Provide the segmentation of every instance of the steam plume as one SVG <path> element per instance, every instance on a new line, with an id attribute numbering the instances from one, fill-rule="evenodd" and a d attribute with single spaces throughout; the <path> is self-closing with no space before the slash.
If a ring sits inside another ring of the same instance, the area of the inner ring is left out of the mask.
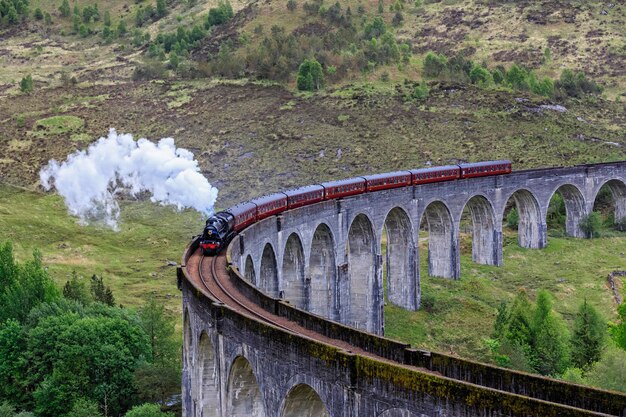
<path id="1" fill-rule="evenodd" d="M 189 150 L 174 147 L 174 138 L 163 138 L 156 144 L 145 139 L 134 140 L 131 134 L 119 134 L 111 128 L 107 137 L 102 137 L 84 151 L 78 151 L 68 156 L 67 160 L 61 163 L 51 160 L 40 172 L 41 183 L 47 191 L 54 187 L 63 197 L 70 213 L 80 218 L 82 224 L 99 219 L 116 231 L 120 210 L 115 197 L 121 193 L 127 193 L 133 196 L 141 192 L 149 192 L 151 201 L 166 205 L 173 205 L 180 209 L 188 207 L 208 215 L 212 213 L 218 192 L 199 171 L 198 164 Z"/>

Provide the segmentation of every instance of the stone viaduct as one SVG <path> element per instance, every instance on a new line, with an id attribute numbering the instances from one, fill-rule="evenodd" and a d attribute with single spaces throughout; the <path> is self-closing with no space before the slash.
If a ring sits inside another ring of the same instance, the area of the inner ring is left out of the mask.
<path id="1" fill-rule="evenodd" d="M 423 351 L 374 335 L 384 333 L 383 308 L 384 304 L 383 275 L 387 277 L 387 301 L 408 309 L 420 308 L 420 278 L 418 240 L 421 223 L 428 230 L 428 273 L 433 276 L 456 279 L 460 276 L 460 226 L 463 213 L 469 214 L 472 225 L 472 259 L 479 264 L 502 265 L 502 221 L 506 206 L 514 203 L 519 213 L 519 246 L 539 250 L 547 245 L 546 214 L 551 197 L 558 192 L 566 204 L 566 234 L 583 238 L 579 223 L 582 217 L 591 212 L 598 192 L 606 184 L 614 200 L 616 220 L 626 217 L 626 162 L 582 166 L 518 171 L 513 174 L 443 182 L 368 193 L 291 210 L 252 225 L 234 239 L 228 249 L 229 273 L 235 286 L 258 306 L 333 340 L 338 340 L 355 348 L 335 347 L 251 318 L 202 293 L 193 271 L 185 268 L 195 249 L 192 243 L 178 275 L 184 302 L 184 352 L 183 395 L 185 416 L 354 416 L 397 417 L 547 415 L 626 415 L 626 396 L 594 390 Z M 360 355 L 357 350 L 377 355 L 375 359 Z"/>

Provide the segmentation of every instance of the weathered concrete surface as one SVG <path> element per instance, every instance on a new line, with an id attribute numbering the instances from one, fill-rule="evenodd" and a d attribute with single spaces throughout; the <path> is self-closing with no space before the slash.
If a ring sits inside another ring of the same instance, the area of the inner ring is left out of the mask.
<path id="1" fill-rule="evenodd" d="M 270 294 L 282 296 L 293 304 L 325 317 L 362 329 L 379 333 L 383 331 L 383 265 L 388 273 L 388 301 L 408 309 L 418 309 L 420 302 L 419 252 L 417 242 L 421 223 L 427 224 L 428 234 L 428 269 L 430 275 L 455 279 L 460 276 L 460 252 L 459 237 L 461 216 L 466 208 L 472 221 L 472 257 L 477 264 L 502 265 L 502 221 L 508 201 L 516 205 L 520 217 L 518 232 L 520 246 L 537 249 L 547 246 L 546 214 L 551 197 L 557 192 L 562 195 L 566 208 L 566 231 L 569 236 L 584 237 L 579 225 L 581 218 L 592 211 L 595 199 L 601 187 L 607 183 L 614 198 L 617 220 L 626 216 L 626 162 L 584 166 L 520 171 L 507 175 L 478 178 L 423 185 L 365 194 L 336 201 L 330 201 L 289 211 L 251 226 L 241 234 L 241 243 L 233 260 L 243 271 L 248 279 Z M 386 263 L 381 248 L 385 236 L 387 242 Z"/>

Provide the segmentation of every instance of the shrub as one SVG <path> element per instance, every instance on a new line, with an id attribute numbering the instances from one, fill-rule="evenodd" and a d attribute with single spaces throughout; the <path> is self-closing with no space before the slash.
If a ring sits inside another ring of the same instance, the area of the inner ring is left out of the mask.
<path id="1" fill-rule="evenodd" d="M 581 97 L 586 94 L 592 94 L 596 95 L 602 92 L 602 87 L 591 80 L 588 80 L 583 72 L 579 72 L 575 73 L 570 69 L 563 70 L 559 79 L 555 84 L 555 88 L 556 88 L 562 91 L 564 95 L 571 97 Z"/>
<path id="2" fill-rule="evenodd" d="M 118 24 L 117 29 L 117 33 L 119 37 L 123 37 L 126 34 L 127 30 L 126 23 L 124 19 L 121 19 Z"/>
<path id="3" fill-rule="evenodd" d="M 69 17 L 71 12 L 70 6 L 68 0 L 63 0 L 63 1 L 60 7 L 59 6 L 59 11 L 62 17 Z"/>
<path id="4" fill-rule="evenodd" d="M 287 9 L 290 11 L 295 11 L 297 8 L 297 4 L 295 0 L 288 0 L 287 3 Z"/>
<path id="5" fill-rule="evenodd" d="M 41 9 L 39 7 L 35 9 L 34 15 L 35 19 L 39 20 L 43 20 L 44 16 L 44 15 Z"/>
<path id="6" fill-rule="evenodd" d="M 137 65 L 134 70 L 133 75 L 133 80 L 149 80 L 163 78 L 165 75 L 166 68 L 164 66 L 161 62 L 154 60 L 147 60 L 141 64 Z"/>
<path id="7" fill-rule="evenodd" d="M 495 84 L 499 84 L 498 85 L 503 83 L 505 79 L 504 73 L 500 69 L 496 68 L 492 73 L 492 77 Z"/>
<path id="8" fill-rule="evenodd" d="M 469 75 L 470 77 L 470 81 L 474 84 L 488 85 L 492 79 L 490 72 L 486 69 L 482 67 L 476 66 L 471 71 Z"/>
<path id="9" fill-rule="evenodd" d="M 514 88 L 520 90 L 528 90 L 529 88 L 527 77 L 528 77 L 528 72 L 524 69 L 515 64 L 513 64 L 511 68 L 507 71 L 505 76 L 508 83 Z"/>
<path id="10" fill-rule="evenodd" d="M 31 75 L 30 74 L 20 80 L 20 90 L 25 93 L 29 93 L 33 91 L 33 80 Z"/>
<path id="11" fill-rule="evenodd" d="M 310 59 L 305 59 L 299 68 L 297 78 L 297 88 L 302 91 L 312 91 L 321 89 L 324 83 L 324 78 L 321 64 L 314 58 Z"/>
<path id="12" fill-rule="evenodd" d="M 515 207 L 511 209 L 507 215 L 506 219 L 507 225 L 510 229 L 517 229 L 519 225 L 519 215 L 517 210 Z"/>
<path id="13" fill-rule="evenodd" d="M 416 100 L 421 101 L 425 100 L 428 98 L 429 94 L 429 89 L 426 83 L 422 82 L 414 88 L 413 93 L 411 97 Z"/>
<path id="14" fill-rule="evenodd" d="M 396 27 L 400 26 L 403 22 L 404 18 L 401 12 L 399 11 L 397 11 L 394 16 L 392 20 L 392 25 Z"/>
<path id="15" fill-rule="evenodd" d="M 447 63 L 447 59 L 445 56 L 437 54 L 433 52 L 428 52 L 424 60 L 424 76 L 432 78 L 437 77 L 446 69 Z"/>
<path id="16" fill-rule="evenodd" d="M 217 8 L 211 8 L 205 22 L 205 28 L 208 29 L 213 26 L 222 24 L 226 22 L 232 18 L 234 14 L 231 4 L 227 1 L 219 0 Z"/>
<path id="17" fill-rule="evenodd" d="M 579 226 L 587 238 L 595 238 L 600 236 L 600 229 L 602 223 L 600 213 L 596 211 L 589 214 L 584 216 L 580 221 Z"/>

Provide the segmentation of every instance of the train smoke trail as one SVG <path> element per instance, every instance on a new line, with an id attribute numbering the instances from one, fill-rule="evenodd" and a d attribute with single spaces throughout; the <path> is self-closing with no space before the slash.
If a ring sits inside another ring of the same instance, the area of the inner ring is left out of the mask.
<path id="1" fill-rule="evenodd" d="M 163 138 L 156 144 L 145 139 L 134 140 L 131 134 L 119 134 L 111 128 L 107 137 L 102 137 L 83 151 L 78 151 L 72 154 L 62 163 L 52 160 L 40 171 L 41 184 L 47 191 L 54 187 L 64 199 L 70 213 L 78 217 L 83 225 L 92 221 L 100 221 L 117 231 L 120 211 L 116 196 L 123 194 L 135 195 L 144 192 L 149 192 L 151 201 L 166 205 L 173 205 L 180 209 L 189 207 L 207 215 L 211 214 L 218 192 L 199 171 L 198 163 L 190 151 L 175 147 L 173 138 Z"/>

